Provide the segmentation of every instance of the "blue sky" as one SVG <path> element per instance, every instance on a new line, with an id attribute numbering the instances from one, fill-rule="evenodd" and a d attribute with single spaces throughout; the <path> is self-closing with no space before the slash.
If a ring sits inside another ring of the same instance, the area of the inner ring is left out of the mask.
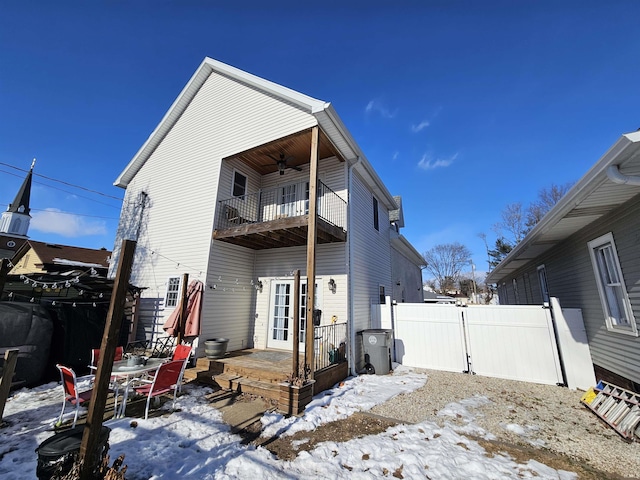
<path id="1" fill-rule="evenodd" d="M 32 198 L 31 239 L 94 248 L 112 248 L 121 201 L 124 192 L 111 184 L 150 134 L 206 55 L 332 104 L 393 195 L 402 195 L 406 225 L 403 233 L 421 253 L 439 243 L 461 242 L 470 248 L 478 271 L 486 269 L 486 250 L 478 233 L 485 232 L 490 245 L 496 238 L 492 229 L 505 205 L 514 202 L 531 203 L 541 188 L 578 180 L 622 134 L 640 128 L 640 34 L 637 27 L 640 2 L 545 1 L 495 2 L 454 1 L 396 2 L 321 2 L 308 7 L 302 2 L 215 2 L 195 1 L 27 2 L 7 0 L 0 7 L 0 205 L 11 202 L 25 174 L 10 166 L 27 169 L 36 156 L 35 173 L 106 194 L 100 195 L 35 176 Z"/>

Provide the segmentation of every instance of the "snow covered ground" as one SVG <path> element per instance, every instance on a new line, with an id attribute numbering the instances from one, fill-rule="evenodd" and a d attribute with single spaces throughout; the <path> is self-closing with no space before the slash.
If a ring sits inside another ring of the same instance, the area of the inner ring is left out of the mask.
<path id="1" fill-rule="evenodd" d="M 339 478 L 360 479 L 380 478 L 481 479 L 527 478 L 546 479 L 576 479 L 576 473 L 553 469 L 534 460 L 520 465 L 508 457 L 497 455 L 489 458 L 480 445 L 464 436 L 459 428 L 451 425 L 441 427 L 430 421 L 393 427 L 381 434 L 351 440 L 343 443 L 324 442 L 311 452 L 301 452 L 294 461 L 278 460 L 265 448 L 242 445 L 240 436 L 231 434 L 219 411 L 209 405 L 205 397 L 211 390 L 205 387 L 186 385 L 175 406 L 181 410 L 149 420 L 125 418 L 104 422 L 112 429 L 109 440 L 111 461 L 123 453 L 128 467 L 126 477 L 130 480 L 194 478 L 199 479 L 278 479 Z M 0 478 L 7 480 L 36 478 L 37 446 L 51 435 L 61 407 L 62 387 L 55 382 L 35 388 L 18 390 L 8 399 L 4 414 L 5 428 L 0 429 Z M 265 436 L 288 435 L 304 430 L 309 431 L 324 423 L 345 418 L 355 412 L 368 410 L 398 394 L 415 390 L 428 382 L 427 376 L 399 366 L 390 376 L 366 375 L 347 379 L 342 385 L 315 397 L 303 416 L 286 418 L 277 414 L 266 414 L 262 420 Z M 447 405 L 440 414 L 463 417 L 467 422 L 463 430 L 488 438 L 492 438 L 473 422 L 473 406 L 490 400 L 477 396 L 459 403 Z M 80 389 L 88 388 L 88 378 L 81 378 Z M 171 409 L 171 401 L 162 408 Z"/>

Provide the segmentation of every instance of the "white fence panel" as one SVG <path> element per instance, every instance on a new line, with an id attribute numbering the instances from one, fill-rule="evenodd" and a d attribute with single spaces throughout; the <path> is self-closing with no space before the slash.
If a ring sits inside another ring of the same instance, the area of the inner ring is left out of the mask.
<path id="1" fill-rule="evenodd" d="M 458 372 L 465 370 L 465 359 L 462 330 L 458 308 L 451 305 L 430 305 L 402 303 L 395 306 L 395 357 L 398 362 L 408 366 Z"/>
<path id="2" fill-rule="evenodd" d="M 472 305 L 461 309 L 468 337 L 468 351 L 470 356 L 472 371 L 480 375 L 546 384 L 554 384 L 563 383 L 562 372 L 559 361 L 550 310 L 539 306 L 495 306 Z"/>

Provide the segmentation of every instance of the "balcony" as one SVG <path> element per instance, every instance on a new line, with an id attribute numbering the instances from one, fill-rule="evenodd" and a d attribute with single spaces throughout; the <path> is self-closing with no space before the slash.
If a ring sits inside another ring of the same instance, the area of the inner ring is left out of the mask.
<path id="1" fill-rule="evenodd" d="M 308 181 L 267 190 L 262 190 L 256 193 L 219 201 L 216 213 L 216 223 L 213 235 L 214 239 L 250 248 L 255 250 L 305 245 L 307 241 L 309 192 Z M 322 182 L 318 181 L 317 226 L 317 244 L 342 242 L 346 242 L 346 202 Z"/>

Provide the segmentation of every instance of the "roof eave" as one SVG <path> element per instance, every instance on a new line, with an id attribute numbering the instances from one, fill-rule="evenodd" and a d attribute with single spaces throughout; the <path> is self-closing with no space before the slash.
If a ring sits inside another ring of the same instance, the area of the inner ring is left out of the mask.
<path id="1" fill-rule="evenodd" d="M 599 186 L 606 178 L 606 169 L 620 157 L 629 146 L 640 141 L 640 131 L 622 135 L 596 163 L 558 202 L 513 249 L 487 276 L 485 282 L 494 283 L 503 277 L 502 271 L 508 264 L 514 260 L 540 236 L 556 224 L 579 203 Z"/>

